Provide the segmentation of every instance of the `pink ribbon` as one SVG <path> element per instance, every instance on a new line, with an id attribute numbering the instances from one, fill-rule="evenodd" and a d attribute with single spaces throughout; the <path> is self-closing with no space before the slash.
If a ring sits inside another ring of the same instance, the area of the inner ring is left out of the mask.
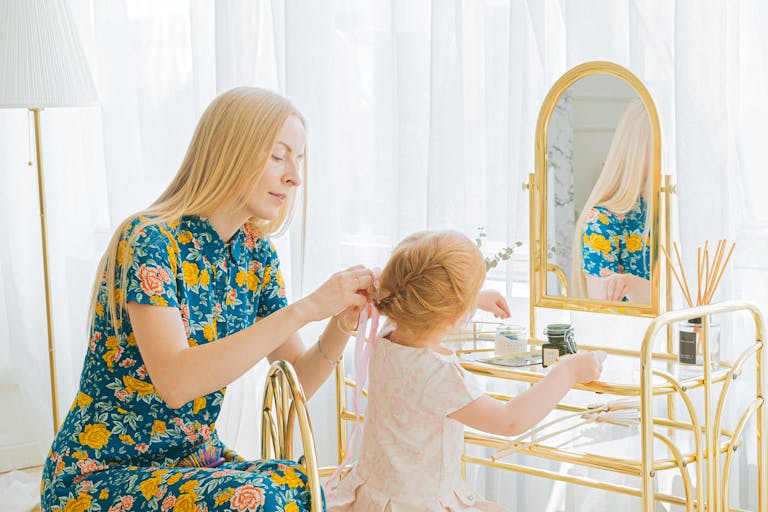
<path id="1" fill-rule="evenodd" d="M 360 422 L 360 412 L 364 386 L 367 380 L 370 362 L 375 348 L 379 319 L 379 314 L 374 305 L 370 305 L 362 308 L 359 317 L 356 334 L 355 347 L 355 387 L 353 397 L 353 405 L 356 422 L 349 437 L 347 454 L 325 485 L 326 494 L 336 488 L 342 470 L 350 461 L 355 444 L 356 437 L 360 426 L 365 424 Z M 368 321 L 368 307 L 371 307 L 371 324 L 368 336 L 368 343 L 365 342 L 365 328 Z M 367 421 L 367 413 L 364 421 Z"/>

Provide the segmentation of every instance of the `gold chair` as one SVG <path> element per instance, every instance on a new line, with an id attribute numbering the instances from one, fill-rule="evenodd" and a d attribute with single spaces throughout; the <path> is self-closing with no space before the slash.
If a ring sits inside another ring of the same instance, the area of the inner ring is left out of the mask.
<path id="1" fill-rule="evenodd" d="M 321 512 L 323 508 L 322 497 L 314 439 L 305 396 L 300 383 L 291 364 L 285 361 L 276 361 L 270 367 L 265 384 L 262 412 L 261 455 L 263 459 L 277 458 L 278 459 L 293 460 L 293 437 L 297 417 L 303 450 L 303 456 L 299 458 L 300 464 L 302 459 L 307 476 L 309 490 L 311 494 L 311 512 Z"/>

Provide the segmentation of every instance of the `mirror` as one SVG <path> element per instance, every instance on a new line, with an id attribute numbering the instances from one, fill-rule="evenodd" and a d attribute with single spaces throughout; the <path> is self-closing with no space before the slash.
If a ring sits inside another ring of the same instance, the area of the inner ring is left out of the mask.
<path id="1" fill-rule="evenodd" d="M 651 316 L 659 313 L 658 249 L 660 220 L 660 136 L 658 115 L 649 93 L 640 81 L 626 69 L 612 63 L 596 62 L 579 66 L 566 73 L 551 89 L 541 109 L 536 138 L 537 149 L 533 199 L 532 245 L 538 256 L 533 266 L 532 281 L 536 306 Z"/>

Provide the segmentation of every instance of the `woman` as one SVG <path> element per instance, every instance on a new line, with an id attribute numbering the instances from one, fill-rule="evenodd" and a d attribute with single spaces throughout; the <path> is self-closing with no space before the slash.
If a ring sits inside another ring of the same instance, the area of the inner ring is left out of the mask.
<path id="1" fill-rule="evenodd" d="M 573 296 L 613 301 L 626 301 L 640 303 L 650 303 L 650 280 L 649 223 L 647 212 L 652 182 L 650 177 L 652 165 L 652 133 L 649 115 L 642 101 L 638 99 L 629 102 L 619 121 L 601 173 L 576 224 L 572 253 Z"/>
<path id="2" fill-rule="evenodd" d="M 127 219 L 115 232 L 100 265 L 91 305 L 90 340 L 77 397 L 53 443 L 42 477 L 42 506 L 44 510 L 81 511 L 164 510 L 309 510 L 309 494 L 301 468 L 288 461 L 246 461 L 223 446 L 214 427 L 227 386 L 263 358 L 292 362 L 306 394 L 312 395 L 335 367 L 374 279 L 371 271 L 359 265 L 336 274 L 310 295 L 288 306 L 277 255 L 267 236 L 282 231 L 289 221 L 296 191 L 306 174 L 304 118 L 284 97 L 256 88 L 236 88 L 217 97 L 202 116 L 181 167 L 171 184 L 150 208 Z M 333 316 L 316 344 L 305 350 L 297 330 L 308 323 Z"/>

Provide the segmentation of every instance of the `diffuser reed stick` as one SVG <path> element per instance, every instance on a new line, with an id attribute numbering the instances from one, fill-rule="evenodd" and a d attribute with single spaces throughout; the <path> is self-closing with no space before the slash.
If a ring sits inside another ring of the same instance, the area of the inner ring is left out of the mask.
<path id="1" fill-rule="evenodd" d="M 670 270 L 675 278 L 689 307 L 707 305 L 712 301 L 735 248 L 735 243 L 732 243 L 727 251 L 728 241 L 722 238 L 717 243 L 714 253 L 710 258 L 709 241 L 705 241 L 704 247 L 697 247 L 697 261 L 696 300 L 694 304 L 685 271 L 682 262 L 681 254 L 676 241 L 673 246 L 677 262 L 677 268 L 666 248 L 662 244 L 661 249 L 665 256 Z"/>

